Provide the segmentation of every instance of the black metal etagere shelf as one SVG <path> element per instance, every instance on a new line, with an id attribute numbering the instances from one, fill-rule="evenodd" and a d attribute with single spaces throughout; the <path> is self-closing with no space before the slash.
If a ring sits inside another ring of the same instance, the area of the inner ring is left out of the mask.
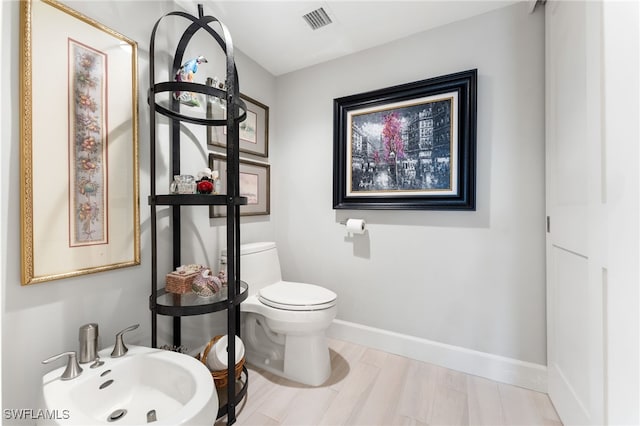
<path id="1" fill-rule="evenodd" d="M 240 206 L 248 203 L 247 199 L 239 195 L 239 123 L 246 118 L 246 107 L 239 95 L 238 77 L 233 55 L 233 46 L 229 32 L 225 25 L 214 17 L 204 15 L 202 5 L 198 5 L 198 17 L 179 11 L 166 14 L 157 21 L 152 31 L 149 52 L 149 66 L 150 86 L 148 97 L 150 113 L 150 195 L 148 200 L 150 208 L 152 263 L 150 306 L 152 325 L 152 347 L 157 347 L 157 315 L 173 316 L 173 345 L 181 346 L 181 317 L 227 310 L 227 335 L 240 335 L 240 303 L 247 298 L 247 285 L 240 280 Z M 171 209 L 173 265 L 174 269 L 184 263 L 181 257 L 181 208 L 185 206 L 208 206 L 212 205 L 226 206 L 227 248 L 227 287 L 212 298 L 203 299 L 192 294 L 182 295 L 172 294 L 158 288 L 159 282 L 165 282 L 159 277 L 157 224 L 158 206 L 167 206 Z M 181 130 L 179 125 L 183 122 L 207 126 L 225 126 L 227 135 L 226 152 L 227 159 L 226 194 L 158 194 L 156 186 L 156 150 L 158 143 L 156 132 L 156 117 L 158 113 L 170 119 L 171 176 L 180 175 Z M 215 42 L 214 48 L 221 48 L 226 60 L 226 77 L 224 90 L 204 84 L 180 81 L 156 81 L 155 39 L 162 22 L 167 17 L 185 18 L 188 23 L 178 42 L 174 56 L 170 76 L 175 76 L 184 59 L 185 50 L 196 33 L 202 31 L 209 33 Z M 217 98 L 226 105 L 226 118 L 222 120 L 196 116 L 171 95 L 175 92 L 184 92 L 202 93 L 207 97 Z M 226 392 L 227 403 L 218 410 L 218 418 L 226 414 L 228 425 L 236 421 L 236 406 L 246 394 L 248 382 L 246 366 L 243 370 L 239 391 L 235 380 L 229 380 Z M 228 377 L 233 378 L 235 374 L 235 339 L 229 338 L 228 343 Z"/>

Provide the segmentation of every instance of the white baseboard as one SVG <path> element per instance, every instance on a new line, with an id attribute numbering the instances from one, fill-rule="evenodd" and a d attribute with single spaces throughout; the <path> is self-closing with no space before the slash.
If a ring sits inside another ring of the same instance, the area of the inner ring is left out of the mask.
<path id="1" fill-rule="evenodd" d="M 547 370 L 546 366 L 437 342 L 335 319 L 327 331 L 327 337 L 343 340 L 417 360 L 439 365 L 450 369 L 541 392 L 547 393 Z"/>

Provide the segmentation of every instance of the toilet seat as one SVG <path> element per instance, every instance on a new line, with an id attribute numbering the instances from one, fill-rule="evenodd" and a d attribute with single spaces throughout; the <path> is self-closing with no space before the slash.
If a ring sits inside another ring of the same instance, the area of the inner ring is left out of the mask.
<path id="1" fill-rule="evenodd" d="M 273 308 L 292 311 L 307 311 L 322 310 L 330 308 L 336 304 L 337 296 L 334 292 L 322 287 L 310 284 L 281 281 L 260 289 L 257 296 L 259 301 L 264 304 Z"/>

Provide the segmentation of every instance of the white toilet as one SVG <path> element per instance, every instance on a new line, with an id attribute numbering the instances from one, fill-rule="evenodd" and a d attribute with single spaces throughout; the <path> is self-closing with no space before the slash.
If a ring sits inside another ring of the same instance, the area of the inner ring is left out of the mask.
<path id="1" fill-rule="evenodd" d="M 337 314 L 337 294 L 320 286 L 302 283 L 282 281 L 280 266 L 276 245 L 272 241 L 241 245 L 240 272 L 240 279 L 248 284 L 249 297 L 241 304 L 242 332 L 241 336 L 245 347 L 246 359 L 249 363 L 291 380 L 313 386 L 320 385 L 327 380 L 331 372 L 329 352 L 325 332 Z M 222 251 L 221 261 L 226 263 L 226 250 Z"/>

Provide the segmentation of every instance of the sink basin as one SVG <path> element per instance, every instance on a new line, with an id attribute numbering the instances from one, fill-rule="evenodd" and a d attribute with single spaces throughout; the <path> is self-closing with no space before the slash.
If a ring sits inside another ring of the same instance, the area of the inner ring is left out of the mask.
<path id="1" fill-rule="evenodd" d="M 90 368 L 91 363 L 82 364 L 83 372 L 79 377 L 64 381 L 60 379 L 64 366 L 43 376 L 42 405 L 45 418 L 38 425 L 144 425 L 149 423 L 155 426 L 166 425 L 212 425 L 215 421 L 218 409 L 218 399 L 213 380 L 208 368 L 193 357 L 169 351 L 130 345 L 127 354 L 119 358 L 110 358 L 111 348 L 101 351 L 99 355 L 104 364 L 96 368 Z"/>

